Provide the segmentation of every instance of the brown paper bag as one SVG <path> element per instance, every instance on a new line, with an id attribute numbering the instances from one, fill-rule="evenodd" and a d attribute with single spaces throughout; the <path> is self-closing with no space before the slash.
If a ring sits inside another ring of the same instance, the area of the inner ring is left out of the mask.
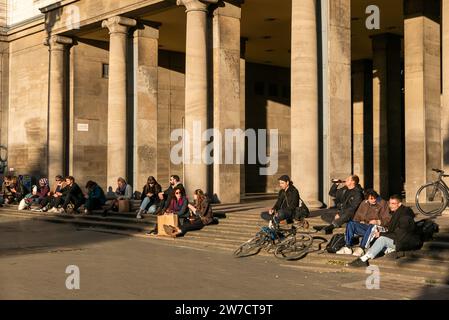
<path id="1" fill-rule="evenodd" d="M 175 214 L 163 214 L 165 215 L 161 215 L 157 216 L 157 227 L 158 235 L 161 236 L 168 236 L 163 227 L 164 225 L 168 225 L 176 227 L 178 227 L 178 216 Z"/>
<path id="2" fill-rule="evenodd" d="M 122 213 L 123 212 L 130 212 L 130 201 L 125 199 L 120 199 L 122 200 L 118 200 L 118 212 Z"/>

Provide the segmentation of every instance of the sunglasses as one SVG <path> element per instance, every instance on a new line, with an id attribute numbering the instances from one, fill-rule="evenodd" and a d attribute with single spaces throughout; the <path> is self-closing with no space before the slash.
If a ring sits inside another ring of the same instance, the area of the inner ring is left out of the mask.
<path id="1" fill-rule="evenodd" d="M 181 194 L 181 192 L 175 192 L 175 194 Z"/>

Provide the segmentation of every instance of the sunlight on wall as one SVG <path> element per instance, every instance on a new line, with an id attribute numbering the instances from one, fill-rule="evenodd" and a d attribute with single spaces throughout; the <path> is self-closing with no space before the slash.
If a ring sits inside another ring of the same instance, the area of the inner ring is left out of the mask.
<path id="1" fill-rule="evenodd" d="M 60 0 L 8 0 L 7 6 L 8 12 L 8 16 L 7 20 L 9 25 L 14 25 L 29 19 L 41 15 L 39 9 L 48 5 L 54 3 L 58 2 Z"/>

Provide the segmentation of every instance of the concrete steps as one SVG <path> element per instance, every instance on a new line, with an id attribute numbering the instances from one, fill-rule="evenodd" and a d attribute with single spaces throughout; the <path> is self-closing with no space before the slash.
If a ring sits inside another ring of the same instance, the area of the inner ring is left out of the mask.
<path id="1" fill-rule="evenodd" d="M 100 212 L 95 212 L 91 215 L 73 215 L 32 212 L 20 212 L 10 209 L 0 209 L 0 215 L 4 215 L 30 219 L 36 219 L 56 223 L 69 223 L 75 225 L 78 229 L 110 233 L 143 238 L 153 241 L 164 241 L 168 244 L 183 247 L 188 247 L 200 250 L 222 250 L 228 252 L 230 256 L 239 245 L 248 240 L 267 223 L 260 219 L 260 214 L 271 202 L 263 202 L 225 205 L 213 205 L 214 211 L 219 218 L 219 224 L 206 227 L 200 231 L 190 233 L 182 238 L 173 239 L 168 237 L 160 237 L 145 235 L 148 231 L 153 229 L 157 219 L 155 216 L 148 216 L 141 220 L 135 219 L 135 213 L 112 213 L 106 217 L 102 217 Z M 421 251 L 407 252 L 405 257 L 395 260 L 391 260 L 386 257 L 374 260 L 372 264 L 380 266 L 382 272 L 397 276 L 404 276 L 427 281 L 443 282 L 449 274 L 449 217 L 438 217 L 437 222 L 440 226 L 440 233 L 435 235 L 435 240 L 426 243 Z M 291 262 L 276 260 L 289 267 L 293 267 L 299 270 L 307 270 L 327 272 L 360 272 L 343 267 L 346 263 L 354 260 L 354 256 L 345 256 L 326 254 L 319 254 L 315 252 L 300 261 Z M 313 234 L 312 225 L 326 224 L 318 217 L 308 219 Z M 259 255 L 267 258 L 276 259 L 272 254 L 262 251 Z M 315 235 L 329 239 L 332 236 L 326 236 L 318 233 Z M 343 232 L 343 229 L 337 229 L 335 233 Z"/>

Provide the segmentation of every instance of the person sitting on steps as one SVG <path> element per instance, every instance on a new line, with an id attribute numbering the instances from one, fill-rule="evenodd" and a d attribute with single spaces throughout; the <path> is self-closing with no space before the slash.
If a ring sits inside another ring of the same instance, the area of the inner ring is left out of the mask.
<path id="1" fill-rule="evenodd" d="M 110 205 L 104 210 L 102 216 L 107 216 L 110 210 L 116 211 L 117 213 L 119 204 L 119 200 L 131 200 L 133 196 L 132 186 L 128 184 L 127 183 L 125 179 L 121 177 L 120 176 L 117 180 L 117 188 L 115 192 L 116 199 L 112 200 Z"/>
<path id="2" fill-rule="evenodd" d="M 337 228 L 350 221 L 353 217 L 360 204 L 363 200 L 363 190 L 359 183 L 359 177 L 356 175 L 350 175 L 345 181 L 345 186 L 341 188 L 338 188 L 342 181 L 338 180 L 333 180 L 333 184 L 329 192 L 329 195 L 335 198 L 335 207 L 317 211 L 322 215 L 333 215 L 333 220 L 330 225 L 313 227 L 317 230 L 323 229 L 326 234 L 332 234 L 334 228 Z"/>
<path id="3" fill-rule="evenodd" d="M 163 226 L 166 233 L 171 236 L 174 237 L 184 236 L 187 232 L 192 231 L 199 230 L 206 226 L 210 224 L 214 221 L 212 209 L 209 200 L 201 189 L 197 189 L 194 193 L 194 203 L 187 205 L 191 213 L 188 221 L 179 227 L 170 226 L 166 225 Z"/>
<path id="4" fill-rule="evenodd" d="M 283 175 L 278 179 L 280 188 L 277 201 L 273 207 L 267 212 L 261 212 L 261 218 L 267 221 L 271 221 L 274 214 L 275 220 L 278 224 L 282 221 L 292 222 L 293 220 L 296 208 L 299 206 L 300 197 L 299 193 L 297 189 L 293 184 L 289 176 Z"/>
<path id="5" fill-rule="evenodd" d="M 105 194 L 103 190 L 96 182 L 92 181 L 88 181 L 85 186 L 88 192 L 86 201 L 84 207 L 84 213 L 87 214 L 91 214 L 93 210 L 101 210 L 103 206 L 104 206 L 106 202 L 106 198 Z"/>
<path id="6" fill-rule="evenodd" d="M 407 207 L 402 204 L 402 197 L 398 195 L 394 195 L 390 197 L 389 202 L 390 213 L 392 216 L 390 221 L 387 226 L 387 232 L 375 232 L 375 236 L 377 239 L 366 254 L 348 264 L 351 267 L 365 267 L 369 265 L 368 260 L 376 258 L 381 252 L 388 254 L 397 251 L 406 251 L 419 249 L 422 245 L 419 235 L 415 231 L 415 224 L 414 219 L 415 215 L 411 208 Z"/>
<path id="7" fill-rule="evenodd" d="M 364 250 L 367 246 L 373 226 L 379 226 L 386 227 L 391 219 L 391 216 L 389 212 L 388 202 L 382 199 L 377 192 L 372 189 L 370 189 L 365 192 L 365 198 L 366 200 L 361 203 L 353 219 L 347 223 L 345 236 L 346 246 L 335 253 L 340 254 L 352 254 L 359 257 L 364 254 Z M 353 242 L 355 236 L 363 236 L 359 246 L 352 251 Z"/>
<path id="8" fill-rule="evenodd" d="M 149 176 L 147 180 L 147 184 L 144 186 L 141 198 L 142 201 L 136 217 L 138 219 L 142 219 L 142 214 L 148 213 L 152 214 L 156 213 L 158 204 L 162 200 L 160 200 L 158 195 L 161 191 L 161 187 L 160 185 L 153 176 Z"/>

